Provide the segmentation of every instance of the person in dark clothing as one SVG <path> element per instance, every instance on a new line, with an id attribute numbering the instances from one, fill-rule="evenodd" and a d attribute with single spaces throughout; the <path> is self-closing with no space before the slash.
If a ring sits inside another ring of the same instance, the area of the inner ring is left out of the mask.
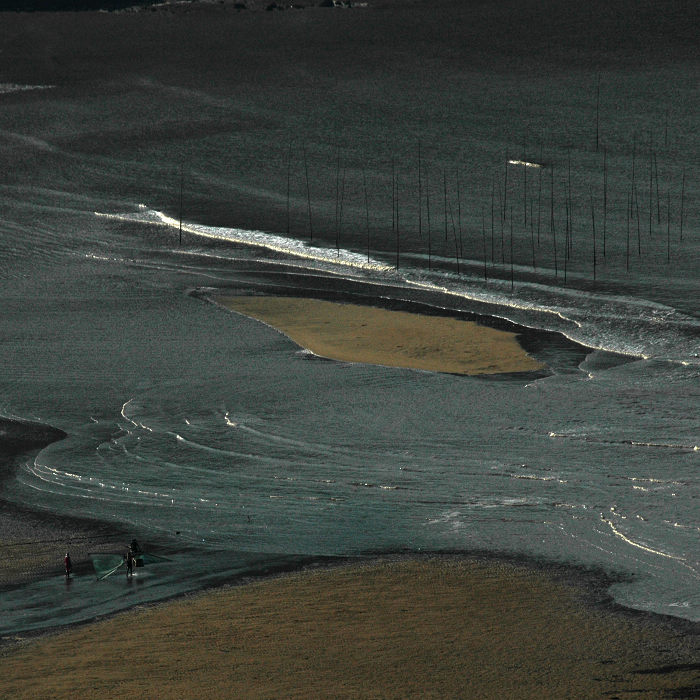
<path id="1" fill-rule="evenodd" d="M 134 558 L 133 553 L 130 547 L 127 552 L 126 559 L 126 566 L 127 578 L 133 575 Z"/>
<path id="2" fill-rule="evenodd" d="M 72 571 L 72 562 L 70 556 L 68 552 L 66 552 L 66 554 L 64 558 L 65 572 L 66 577 L 69 577 Z"/>

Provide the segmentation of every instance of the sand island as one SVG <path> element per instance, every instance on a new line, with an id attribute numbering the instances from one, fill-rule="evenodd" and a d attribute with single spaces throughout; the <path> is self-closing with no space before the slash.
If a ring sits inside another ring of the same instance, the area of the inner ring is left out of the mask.
<path id="1" fill-rule="evenodd" d="M 279 330 L 299 345 L 320 356 L 336 360 L 468 375 L 539 371 L 543 366 L 525 352 L 518 342 L 516 334 L 483 326 L 471 321 L 306 298 L 259 296 L 218 297 L 218 302 L 228 308 L 261 321 Z"/>

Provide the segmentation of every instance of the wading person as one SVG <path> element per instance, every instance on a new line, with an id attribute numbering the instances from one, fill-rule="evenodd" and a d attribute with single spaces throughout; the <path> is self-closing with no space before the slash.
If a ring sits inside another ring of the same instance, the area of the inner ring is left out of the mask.
<path id="1" fill-rule="evenodd" d="M 127 552 L 126 559 L 126 572 L 127 578 L 133 575 L 134 557 L 130 547 Z"/>
<path id="2" fill-rule="evenodd" d="M 68 552 L 67 551 L 64 558 L 65 572 L 66 577 L 69 577 L 72 571 L 72 564 L 70 556 Z"/>

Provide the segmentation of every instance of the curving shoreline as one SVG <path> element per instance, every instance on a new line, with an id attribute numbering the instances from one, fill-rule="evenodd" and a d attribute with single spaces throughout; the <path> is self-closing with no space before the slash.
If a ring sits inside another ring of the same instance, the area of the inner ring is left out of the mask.
<path id="1" fill-rule="evenodd" d="M 155 697 L 281 696 L 290 697 L 353 697 L 459 696 L 500 697 L 506 691 L 517 697 L 599 697 L 612 693 L 633 693 L 639 698 L 692 697 L 698 690 L 699 625 L 684 620 L 630 610 L 613 603 L 606 591 L 612 580 L 600 572 L 494 555 L 455 552 L 386 554 L 358 562 L 300 563 L 301 569 L 274 573 L 110 615 L 101 620 L 49 632 L 3 640 L 0 694 L 18 698 L 51 697 L 96 697 L 126 689 Z M 14 537 L 52 533 L 53 541 L 43 552 L 35 552 L 23 574 L 14 566 L 1 571 L 15 585 L 60 567 L 55 542 L 57 533 L 71 543 L 80 562 L 79 540 L 107 543 L 108 531 L 94 524 L 18 508 L 0 515 L 4 546 Z M 4 517 L 14 518 L 14 535 L 7 531 Z M 125 535 L 110 527 L 111 536 L 122 543 Z M 88 575 L 86 560 L 75 575 Z M 28 454 L 25 448 L 14 455 L 22 458 Z"/>
<path id="2" fill-rule="evenodd" d="M 71 551 L 76 573 L 87 572 L 90 567 L 87 551 L 98 551 L 127 541 L 126 534 L 114 526 L 88 519 L 64 516 L 38 510 L 8 501 L 0 496 L 0 589 L 17 586 L 42 576 L 53 575 L 62 571 L 65 550 Z M 50 426 L 0 418 L 0 482 L 11 477 L 21 460 L 31 459 L 44 447 L 66 437 L 66 433 Z"/>
<path id="3" fill-rule="evenodd" d="M 160 697 L 503 697 L 594 697 L 632 693 L 641 698 L 690 697 L 696 691 L 698 638 L 689 627 L 655 616 L 630 614 L 606 603 L 592 578 L 554 569 L 539 570 L 508 561 L 484 561 L 467 555 L 410 555 L 406 557 L 384 557 L 364 563 L 290 573 L 135 610 L 4 650 L 1 690 L 15 697 L 95 697 L 124 690 Z"/>

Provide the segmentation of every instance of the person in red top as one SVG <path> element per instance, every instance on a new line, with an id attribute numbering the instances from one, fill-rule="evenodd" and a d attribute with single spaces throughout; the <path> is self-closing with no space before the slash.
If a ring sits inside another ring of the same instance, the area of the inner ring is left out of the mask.
<path id="1" fill-rule="evenodd" d="M 66 577 L 69 577 L 72 571 L 72 564 L 70 556 L 68 552 L 66 552 L 66 554 L 64 558 L 65 569 L 65 573 Z"/>

